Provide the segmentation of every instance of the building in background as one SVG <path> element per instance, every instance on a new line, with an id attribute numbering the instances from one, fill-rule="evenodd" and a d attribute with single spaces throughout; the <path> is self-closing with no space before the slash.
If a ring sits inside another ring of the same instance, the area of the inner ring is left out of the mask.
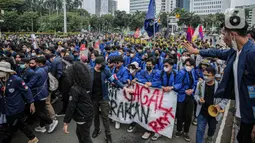
<path id="1" fill-rule="evenodd" d="M 226 9 L 230 8 L 231 0 L 205 0 L 207 1 L 203 0 L 190 0 L 190 12 L 194 12 L 196 14 L 201 15 L 205 15 L 219 13 L 224 13 Z"/>
<path id="2" fill-rule="evenodd" d="M 118 4 L 116 0 L 108 0 L 108 12 L 113 15 L 114 15 L 115 11 L 117 10 L 117 6 Z"/>
<path id="3" fill-rule="evenodd" d="M 137 11 L 147 12 L 148 10 L 148 8 L 150 0 L 130 0 L 130 12 L 131 14 L 136 12 Z M 156 8 L 156 13 L 159 14 L 161 10 L 161 6 L 162 0 L 155 0 Z"/>
<path id="4" fill-rule="evenodd" d="M 245 9 L 246 19 L 249 25 L 250 27 L 251 25 L 251 27 L 255 25 L 255 4 L 251 5 L 247 5 L 239 6 L 234 7 L 237 8 Z"/>
<path id="5" fill-rule="evenodd" d="M 83 4 L 82 8 L 86 10 L 91 14 L 96 14 L 96 7 L 95 0 L 83 0 Z"/>
<path id="6" fill-rule="evenodd" d="M 161 7 L 161 12 L 172 12 L 176 7 L 176 0 L 162 0 Z"/>
<path id="7" fill-rule="evenodd" d="M 176 0 L 176 7 L 178 8 L 182 8 L 187 11 L 190 11 L 190 0 Z"/>

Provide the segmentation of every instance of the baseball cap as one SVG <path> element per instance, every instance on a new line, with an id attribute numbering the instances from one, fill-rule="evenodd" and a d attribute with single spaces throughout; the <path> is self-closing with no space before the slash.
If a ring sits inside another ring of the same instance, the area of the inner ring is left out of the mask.
<path id="1" fill-rule="evenodd" d="M 100 56 L 98 57 L 96 57 L 95 62 L 96 64 L 100 64 L 105 65 L 106 63 L 104 57 Z"/>

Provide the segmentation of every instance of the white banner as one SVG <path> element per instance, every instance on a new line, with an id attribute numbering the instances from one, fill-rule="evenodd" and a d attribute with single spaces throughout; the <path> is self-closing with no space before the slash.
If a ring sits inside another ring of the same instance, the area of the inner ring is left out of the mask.
<path id="1" fill-rule="evenodd" d="M 165 93 L 162 89 L 154 88 L 145 88 L 142 84 L 136 83 L 132 88 L 134 89 L 135 93 L 129 93 L 125 92 L 121 89 L 118 89 L 110 85 L 109 86 L 109 92 L 110 104 L 111 108 L 109 117 L 114 120 L 124 124 L 129 124 L 133 122 L 137 123 L 146 129 L 160 134 L 165 136 L 169 138 L 173 138 L 172 137 L 174 126 L 174 122 L 176 110 L 177 102 L 177 93 L 173 91 Z"/>

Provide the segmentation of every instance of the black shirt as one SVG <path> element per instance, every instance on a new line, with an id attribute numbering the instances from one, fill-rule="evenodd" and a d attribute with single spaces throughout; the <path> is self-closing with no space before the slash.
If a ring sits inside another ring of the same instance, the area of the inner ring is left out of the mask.
<path id="1" fill-rule="evenodd" d="M 101 76 L 101 72 L 98 72 L 94 70 L 94 78 L 93 82 L 92 95 L 93 95 L 92 98 L 94 100 L 102 100 L 103 95 L 102 94 L 102 85 Z"/>
<path id="2" fill-rule="evenodd" d="M 202 106 L 201 113 L 206 116 L 209 116 L 208 109 L 209 106 L 214 104 L 214 88 L 215 84 L 214 84 L 210 86 L 206 84 L 205 90 L 205 94 L 204 98 L 205 102 Z"/>
<path id="3" fill-rule="evenodd" d="M 190 82 L 189 85 L 189 89 L 193 89 L 194 80 L 191 72 L 188 72 Z"/>

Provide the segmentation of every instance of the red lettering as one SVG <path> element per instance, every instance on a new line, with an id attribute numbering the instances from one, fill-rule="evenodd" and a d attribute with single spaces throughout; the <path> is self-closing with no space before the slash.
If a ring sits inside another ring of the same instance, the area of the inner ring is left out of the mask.
<path id="1" fill-rule="evenodd" d="M 142 105 L 146 105 L 148 102 L 148 100 L 149 96 L 145 94 L 143 94 L 143 91 L 146 90 L 149 95 L 150 91 L 149 88 L 147 88 L 143 86 L 142 86 L 140 91 L 140 95 L 141 103 Z M 145 99 L 144 103 L 143 100 L 143 99 Z"/>

